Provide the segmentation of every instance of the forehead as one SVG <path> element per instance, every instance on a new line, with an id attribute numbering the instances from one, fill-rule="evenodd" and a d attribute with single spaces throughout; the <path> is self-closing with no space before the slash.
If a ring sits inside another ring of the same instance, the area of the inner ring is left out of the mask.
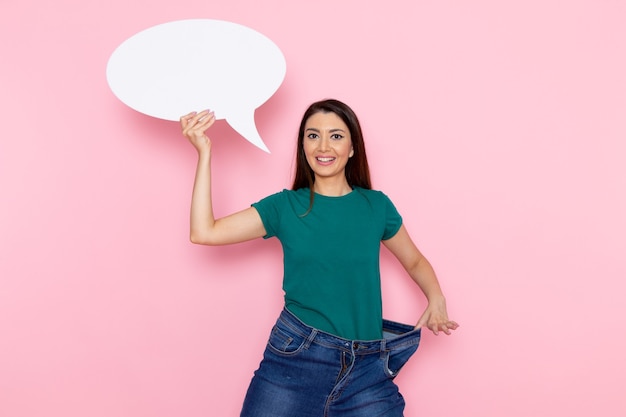
<path id="1" fill-rule="evenodd" d="M 339 129 L 343 130 L 347 132 L 349 130 L 347 126 L 340 117 L 336 114 L 332 112 L 317 112 L 308 118 L 305 124 L 305 129 L 330 130 L 335 129 Z"/>

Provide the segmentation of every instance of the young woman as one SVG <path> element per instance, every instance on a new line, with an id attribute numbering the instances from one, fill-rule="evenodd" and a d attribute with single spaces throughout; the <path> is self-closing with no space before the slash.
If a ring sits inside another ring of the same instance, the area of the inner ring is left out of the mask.
<path id="1" fill-rule="evenodd" d="M 426 326 L 436 335 L 442 332 L 449 335 L 459 325 L 448 318 L 444 296 L 432 267 L 410 238 L 395 207 L 386 195 L 372 189 L 361 127 L 355 113 L 345 104 L 336 100 L 324 100 L 311 104 L 302 118 L 298 135 L 296 172 L 293 187 L 265 198 L 244 210 L 219 219 L 214 218 L 211 197 L 211 141 L 205 132 L 216 120 L 210 110 L 181 116 L 182 131 L 199 153 L 192 199 L 190 237 L 192 242 L 207 245 L 231 244 L 257 238 L 278 237 L 284 250 L 284 278 L 285 306 L 270 334 L 263 359 L 250 384 L 241 415 L 247 417 L 402 416 L 405 402 L 392 379 L 418 347 L 422 327 Z M 415 327 L 383 320 L 379 265 L 380 242 L 392 252 L 427 297 L 428 305 Z"/>

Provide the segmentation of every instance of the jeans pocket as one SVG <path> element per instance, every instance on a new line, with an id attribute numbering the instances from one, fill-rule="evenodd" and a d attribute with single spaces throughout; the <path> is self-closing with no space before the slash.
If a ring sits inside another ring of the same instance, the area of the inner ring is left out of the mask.
<path id="1" fill-rule="evenodd" d="M 278 322 L 272 329 L 267 345 L 267 347 L 276 353 L 287 355 L 292 355 L 298 353 L 306 343 L 306 337 L 294 331 L 282 323 Z"/>

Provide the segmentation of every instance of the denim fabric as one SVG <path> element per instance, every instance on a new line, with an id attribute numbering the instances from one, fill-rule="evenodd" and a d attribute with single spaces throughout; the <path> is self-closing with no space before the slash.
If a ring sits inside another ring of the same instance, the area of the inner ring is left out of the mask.
<path id="1" fill-rule="evenodd" d="M 263 359 L 250 384 L 241 413 L 243 417 L 402 417 L 405 403 L 393 379 L 412 354 L 417 350 L 420 339 L 420 331 L 412 326 L 383 320 L 383 339 L 370 341 L 352 341 L 323 332 L 306 325 L 285 308 L 280 315 L 270 334 Z"/>

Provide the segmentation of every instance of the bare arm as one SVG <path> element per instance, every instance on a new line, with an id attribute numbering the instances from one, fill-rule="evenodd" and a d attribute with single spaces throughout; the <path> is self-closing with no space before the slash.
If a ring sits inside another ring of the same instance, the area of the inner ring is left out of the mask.
<path id="1" fill-rule="evenodd" d="M 199 113 L 194 112 L 181 117 L 180 121 L 184 136 L 187 137 L 198 153 L 198 160 L 192 196 L 190 222 L 190 240 L 194 243 L 208 245 L 223 245 L 241 242 L 264 236 L 266 232 L 258 212 L 252 207 L 219 219 L 215 219 L 213 212 L 211 190 L 211 141 L 205 132 L 215 121 L 214 113 L 207 110 Z"/>
<path id="2" fill-rule="evenodd" d="M 445 298 L 441 289 L 437 278 L 431 265 L 414 244 L 403 224 L 397 233 L 389 239 L 382 242 L 394 255 L 398 259 L 412 279 L 416 282 L 428 300 L 428 306 L 417 323 L 416 328 L 420 328 L 426 326 L 436 335 L 441 331 L 449 335 L 454 330 L 458 327 L 457 323 L 448 319 Z"/>

